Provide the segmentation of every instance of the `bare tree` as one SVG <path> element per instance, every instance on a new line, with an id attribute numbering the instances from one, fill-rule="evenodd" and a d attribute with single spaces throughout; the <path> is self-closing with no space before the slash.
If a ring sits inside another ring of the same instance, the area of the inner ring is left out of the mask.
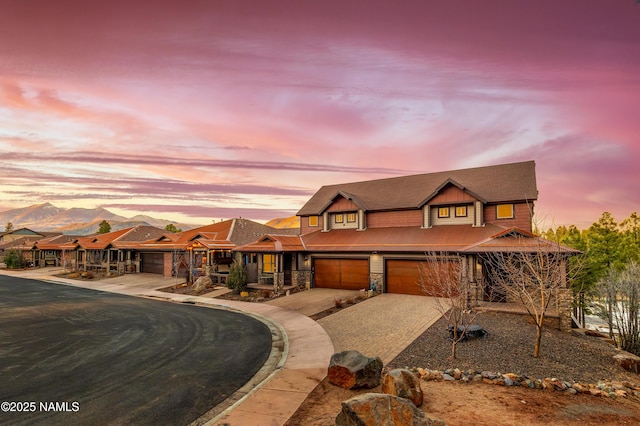
<path id="1" fill-rule="evenodd" d="M 572 275 L 577 271 L 568 271 L 568 258 L 576 252 L 557 243 L 533 236 L 519 236 L 510 238 L 510 243 L 504 245 L 500 251 L 484 253 L 482 257 L 487 267 L 487 278 L 491 281 L 492 285 L 497 287 L 496 291 L 504 293 L 508 302 L 517 302 L 523 305 L 535 324 L 537 329 L 534 351 L 534 357 L 539 357 L 543 329 L 549 306 L 554 302 L 557 306 L 558 310 L 563 309 L 570 295 L 568 283 Z M 570 310 L 570 305 L 565 307 Z"/>
<path id="2" fill-rule="evenodd" d="M 426 260 L 419 265 L 420 276 L 419 285 L 423 295 L 436 297 L 437 308 L 444 318 L 448 321 L 451 332 L 452 339 L 451 355 L 452 359 L 456 359 L 457 344 L 465 339 L 467 328 L 475 319 L 478 313 L 472 310 L 469 301 L 469 284 L 464 274 L 464 258 L 458 255 L 444 255 L 434 252 L 426 253 Z"/>
<path id="3" fill-rule="evenodd" d="M 596 310 L 598 315 L 608 320 L 610 327 L 610 333 L 615 339 L 620 349 L 640 355 L 640 264 L 631 261 L 623 270 L 619 271 L 613 268 L 609 269 L 606 276 L 599 282 L 599 288 L 603 303 L 596 303 Z M 614 326 L 616 331 L 614 337 Z"/>

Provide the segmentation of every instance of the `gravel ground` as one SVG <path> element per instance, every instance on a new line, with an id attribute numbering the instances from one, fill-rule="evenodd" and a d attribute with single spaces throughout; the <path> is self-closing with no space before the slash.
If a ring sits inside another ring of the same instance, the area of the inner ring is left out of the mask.
<path id="1" fill-rule="evenodd" d="M 476 317 L 474 323 L 478 324 L 490 333 L 486 338 L 460 342 L 457 346 L 457 359 L 451 360 L 451 344 L 445 318 L 440 320 L 427 330 L 388 365 L 389 368 L 420 367 L 435 370 L 444 370 L 450 368 L 458 368 L 462 370 L 489 371 L 527 376 L 533 379 L 554 378 L 570 382 L 595 383 L 606 380 L 640 382 L 640 376 L 627 372 L 616 364 L 612 358 L 618 351 L 614 346 L 599 338 L 586 336 L 575 332 L 569 333 L 546 327 L 543 332 L 539 359 L 533 357 L 536 329 L 529 316 L 523 315 L 492 312 L 483 312 Z"/>

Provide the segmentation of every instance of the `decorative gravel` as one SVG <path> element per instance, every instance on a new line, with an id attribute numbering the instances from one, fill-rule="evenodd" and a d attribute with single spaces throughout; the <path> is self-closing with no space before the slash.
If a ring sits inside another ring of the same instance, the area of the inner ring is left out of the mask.
<path id="1" fill-rule="evenodd" d="M 604 339 L 588 336 L 575 332 L 564 332 L 548 327 L 544 327 L 539 358 L 533 358 L 536 328 L 530 317 L 525 315 L 491 312 L 482 312 L 473 321 L 482 327 L 489 333 L 487 337 L 458 343 L 456 360 L 451 358 L 451 344 L 445 318 L 441 319 L 428 329 L 389 364 L 389 368 L 418 367 L 434 370 L 444 370 L 457 367 L 461 370 L 490 371 L 498 373 L 512 373 L 534 379 L 555 378 L 568 382 L 597 383 L 605 380 L 640 382 L 640 377 L 623 369 L 616 364 L 612 357 L 619 351 Z"/>

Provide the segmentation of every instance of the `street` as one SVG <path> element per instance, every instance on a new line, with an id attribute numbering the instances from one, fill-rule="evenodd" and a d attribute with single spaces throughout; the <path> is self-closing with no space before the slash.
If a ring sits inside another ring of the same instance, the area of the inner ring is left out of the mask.
<path id="1" fill-rule="evenodd" d="M 266 361 L 271 349 L 271 335 L 268 327 L 258 320 L 235 312 L 139 298 L 31 280 L 0 276 L 0 400 L 3 404 L 0 416 L 0 424 L 188 424 L 224 400 L 250 379 Z"/>

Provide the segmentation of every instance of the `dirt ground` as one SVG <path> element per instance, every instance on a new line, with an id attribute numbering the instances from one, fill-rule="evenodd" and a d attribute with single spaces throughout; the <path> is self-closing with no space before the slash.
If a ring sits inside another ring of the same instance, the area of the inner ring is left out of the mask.
<path id="1" fill-rule="evenodd" d="M 421 385 L 425 396 L 425 402 L 421 408 L 430 418 L 444 420 L 448 426 L 463 425 L 491 426 L 498 425 L 567 425 L 571 426 L 608 425 L 640 425 L 640 400 L 629 398 L 608 398 L 581 394 L 573 395 L 555 391 L 498 386 L 480 383 L 474 383 L 422 381 Z M 380 392 L 380 387 L 369 390 L 346 390 L 331 384 L 326 378 L 309 396 L 292 418 L 287 422 L 287 426 L 305 425 L 310 426 L 325 426 L 335 424 L 335 418 L 341 410 L 341 402 L 361 393 L 372 392 Z"/>

